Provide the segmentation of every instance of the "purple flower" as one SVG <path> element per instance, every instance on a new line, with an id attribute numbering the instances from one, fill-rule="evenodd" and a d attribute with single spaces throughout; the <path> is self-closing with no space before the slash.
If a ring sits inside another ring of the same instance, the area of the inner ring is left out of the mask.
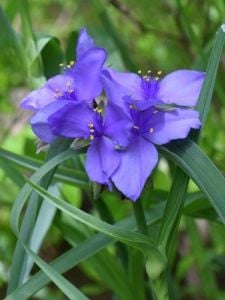
<path id="1" fill-rule="evenodd" d="M 204 78 L 204 74 L 205 73 L 191 70 L 178 70 L 171 73 L 166 76 L 161 80 L 157 77 L 153 76 L 149 73 L 145 76 L 141 76 L 131 73 L 121 73 L 111 69 L 103 70 L 103 75 L 102 75 L 107 93 L 115 104 L 121 107 L 126 111 L 128 107 L 126 103 L 133 104 L 141 110 L 147 109 L 152 106 L 161 105 L 168 105 L 175 104 L 175 105 L 192 107 L 196 104 Z"/>
<path id="2" fill-rule="evenodd" d="M 107 184 L 111 190 L 112 182 L 125 195 L 134 201 L 139 198 L 147 179 L 158 162 L 158 153 L 155 145 L 165 144 L 175 139 L 183 139 L 187 136 L 191 128 L 198 129 L 200 125 L 198 112 L 190 108 L 196 104 L 204 78 L 204 73 L 190 70 L 180 70 L 173 72 L 162 79 L 152 76 L 149 71 L 146 76 L 141 76 L 131 73 L 121 73 L 111 69 L 103 67 L 106 59 L 105 49 L 97 47 L 85 29 L 81 29 L 76 50 L 77 62 L 69 64 L 62 74 L 49 79 L 43 87 L 30 93 L 21 103 L 21 107 L 33 111 L 34 115 L 30 121 L 33 130 L 40 139 L 47 143 L 53 142 L 56 136 L 68 138 L 81 138 L 89 141 L 89 147 L 87 151 L 86 170 L 91 180 L 102 184 Z M 100 95 L 104 91 L 108 100 L 100 102 L 96 108 L 94 99 Z"/>
<path id="3" fill-rule="evenodd" d="M 129 145 L 124 150 L 118 150 L 120 157 L 120 165 L 112 175 L 112 180 L 118 189 L 129 198 L 134 201 L 138 199 L 143 189 L 145 182 L 158 162 L 158 154 L 154 144 L 158 145 L 165 144 L 172 140 L 185 138 L 188 134 L 191 128 L 199 129 L 200 125 L 198 112 L 187 108 L 176 108 L 173 104 L 184 106 L 191 106 L 195 104 L 200 91 L 203 79 L 203 73 L 192 71 L 176 71 L 165 77 L 161 82 L 155 79 L 140 78 L 139 76 L 129 73 L 119 73 L 111 70 L 109 71 L 104 71 L 103 79 L 105 88 L 109 103 L 113 103 L 122 108 L 126 115 L 130 117 L 133 123 L 131 136 Z"/>
<path id="4" fill-rule="evenodd" d="M 49 79 L 43 87 L 30 93 L 21 103 L 21 107 L 35 112 L 36 114 L 31 118 L 30 122 L 33 130 L 38 137 L 43 141 L 50 144 L 55 138 L 50 129 L 47 121 L 48 117 L 60 108 L 61 108 L 69 102 L 77 102 L 81 101 L 92 102 L 93 99 L 101 94 L 102 90 L 102 84 L 100 76 L 101 71 L 106 58 L 106 53 L 104 49 L 96 46 L 93 41 L 87 33 L 86 29 L 82 29 L 79 35 L 76 53 L 77 63 L 71 62 L 64 71 L 62 75 L 58 75 Z"/>
<path id="5" fill-rule="evenodd" d="M 154 144 L 158 145 L 165 144 L 174 139 L 181 139 L 186 137 L 191 128 L 199 129 L 200 123 L 197 111 L 185 109 L 177 109 L 170 111 L 164 111 L 156 109 L 152 107 L 142 111 L 138 110 L 136 107 L 130 106 L 130 112 L 133 122 L 132 135 L 130 141 L 130 143 L 126 149 L 119 151 L 120 155 L 120 164 L 116 171 L 112 176 L 112 180 L 118 189 L 129 198 L 135 201 L 138 199 L 143 189 L 145 183 L 158 161 L 158 154 Z"/>
<path id="6" fill-rule="evenodd" d="M 120 155 L 116 148 L 121 146 L 123 147 L 128 146 L 131 123 L 121 109 L 113 105 L 108 105 L 103 116 L 103 111 L 99 108 L 93 109 L 84 102 L 74 103 L 76 102 L 69 102 L 61 109 L 56 112 L 48 118 L 49 125 L 52 131 L 55 135 L 70 138 L 82 138 L 90 140 L 90 145 L 87 152 L 86 166 L 86 170 L 91 180 L 103 184 L 107 184 L 111 188 L 111 183 L 110 179 L 112 175 L 118 167 L 120 163 Z"/>

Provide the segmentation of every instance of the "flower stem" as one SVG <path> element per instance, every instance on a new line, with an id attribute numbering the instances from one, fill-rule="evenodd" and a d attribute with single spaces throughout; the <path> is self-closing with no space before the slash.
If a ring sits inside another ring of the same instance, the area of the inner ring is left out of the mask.
<path id="1" fill-rule="evenodd" d="M 133 209 L 135 217 L 138 230 L 142 233 L 147 235 L 148 234 L 148 230 L 145 216 L 143 207 L 142 202 L 141 200 L 138 201 L 133 203 Z"/>

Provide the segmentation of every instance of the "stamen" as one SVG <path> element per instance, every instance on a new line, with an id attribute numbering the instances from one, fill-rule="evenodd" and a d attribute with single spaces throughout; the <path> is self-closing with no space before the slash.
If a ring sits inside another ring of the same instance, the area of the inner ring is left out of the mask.
<path id="1" fill-rule="evenodd" d="M 138 74 L 141 75 L 142 73 L 142 71 L 140 70 L 138 70 Z"/>
<path id="2" fill-rule="evenodd" d="M 94 111 L 98 113 L 102 113 L 104 111 L 100 108 L 97 107 L 93 109 Z"/>
<path id="3" fill-rule="evenodd" d="M 89 137 L 91 141 L 94 140 L 94 135 L 90 135 Z"/>
<path id="4" fill-rule="evenodd" d="M 72 67 L 75 63 L 75 61 L 71 60 L 70 63 L 70 64 Z"/>
<path id="5" fill-rule="evenodd" d="M 94 133 L 96 131 L 93 129 L 88 130 L 92 133 Z"/>
<path id="6" fill-rule="evenodd" d="M 88 126 L 90 128 L 94 128 L 94 124 L 93 123 L 89 123 Z"/>
<path id="7" fill-rule="evenodd" d="M 151 133 L 153 133 L 154 132 L 154 128 L 150 128 L 149 131 Z"/>
<path id="8" fill-rule="evenodd" d="M 152 73 L 151 69 L 150 71 L 149 69 L 147 72 L 148 75 Z"/>
<path id="9" fill-rule="evenodd" d="M 68 81 L 66 84 L 67 87 L 70 87 L 71 85 L 70 81 L 69 83 Z"/>
<path id="10" fill-rule="evenodd" d="M 59 66 L 59 67 L 63 67 L 64 65 L 64 63 L 60 63 Z"/>
<path id="11" fill-rule="evenodd" d="M 159 77 L 157 76 L 155 77 L 154 77 L 157 82 L 159 79 Z"/>
<path id="12" fill-rule="evenodd" d="M 162 73 L 162 71 L 160 69 L 157 73 L 157 75 L 161 75 Z"/>
<path id="13" fill-rule="evenodd" d="M 134 124 L 133 128 L 139 130 L 141 128 L 139 126 L 135 125 Z"/>

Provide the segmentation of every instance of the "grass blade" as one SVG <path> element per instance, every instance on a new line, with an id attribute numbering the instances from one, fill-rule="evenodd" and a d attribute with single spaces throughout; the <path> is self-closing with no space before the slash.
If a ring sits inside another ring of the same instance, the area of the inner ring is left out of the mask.
<path id="1" fill-rule="evenodd" d="M 160 246 L 165 250 L 171 249 L 175 237 L 182 213 L 189 179 L 183 172 L 181 169 L 177 169 L 175 173 L 174 179 L 172 185 L 168 198 L 161 224 L 158 239 L 158 244 L 164 244 Z M 218 67 L 224 43 L 224 33 L 220 28 L 215 41 L 207 67 L 205 80 L 199 97 L 197 108 L 199 112 L 202 124 L 202 128 L 204 126 L 206 118 L 211 102 L 213 90 L 215 85 L 215 81 Z M 195 132 L 192 136 L 193 139 L 197 140 L 200 132 Z M 177 186 L 177 182 L 179 182 L 179 186 Z"/>
<path id="2" fill-rule="evenodd" d="M 82 243 L 66 252 L 49 264 L 56 270 L 61 273 L 63 273 L 72 268 L 81 262 L 87 259 L 103 249 L 111 243 L 116 241 L 102 233 L 98 233 Z M 27 299 L 43 287 L 50 282 L 50 278 L 47 277 L 43 271 L 39 271 L 39 272 L 31 277 L 26 283 L 19 287 L 9 295 L 15 297 L 12 299 L 18 299 L 23 300 Z M 151 225 L 157 222 L 160 218 L 162 209 L 162 205 L 160 203 L 156 208 L 152 208 L 149 212 L 146 213 L 146 220 L 148 225 Z M 117 223 L 116 226 L 126 229 L 132 230 L 136 230 L 136 223 L 133 216 Z"/>

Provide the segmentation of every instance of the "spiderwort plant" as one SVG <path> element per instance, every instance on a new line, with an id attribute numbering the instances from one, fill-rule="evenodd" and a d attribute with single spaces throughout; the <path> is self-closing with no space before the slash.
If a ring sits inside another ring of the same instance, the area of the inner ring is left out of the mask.
<path id="1" fill-rule="evenodd" d="M 81 138 L 89 140 L 90 144 L 87 154 L 86 170 L 90 179 L 101 184 L 107 184 L 111 190 L 113 184 L 128 198 L 135 201 L 139 198 L 147 180 L 158 161 L 158 155 L 155 145 L 166 144 L 172 140 L 186 138 L 191 128 L 198 129 L 200 125 L 198 113 L 192 108 L 196 103 L 204 78 L 204 73 L 190 70 L 179 70 L 172 73 L 159 80 L 160 71 L 156 76 L 152 76 L 150 71 L 144 76 L 131 73 L 122 73 L 103 66 L 106 59 L 106 51 L 102 48 L 97 47 L 85 29 L 82 29 L 79 35 L 76 53 L 77 63 L 73 63 L 66 68 L 62 74 L 49 79 L 44 86 L 28 95 L 21 103 L 22 108 L 33 110 L 35 114 L 30 121 L 33 131 L 43 142 L 52 143 L 56 136 L 68 138 Z M 103 109 L 98 106 L 96 98 L 101 95 L 103 90 L 108 98 L 103 101 Z"/>

